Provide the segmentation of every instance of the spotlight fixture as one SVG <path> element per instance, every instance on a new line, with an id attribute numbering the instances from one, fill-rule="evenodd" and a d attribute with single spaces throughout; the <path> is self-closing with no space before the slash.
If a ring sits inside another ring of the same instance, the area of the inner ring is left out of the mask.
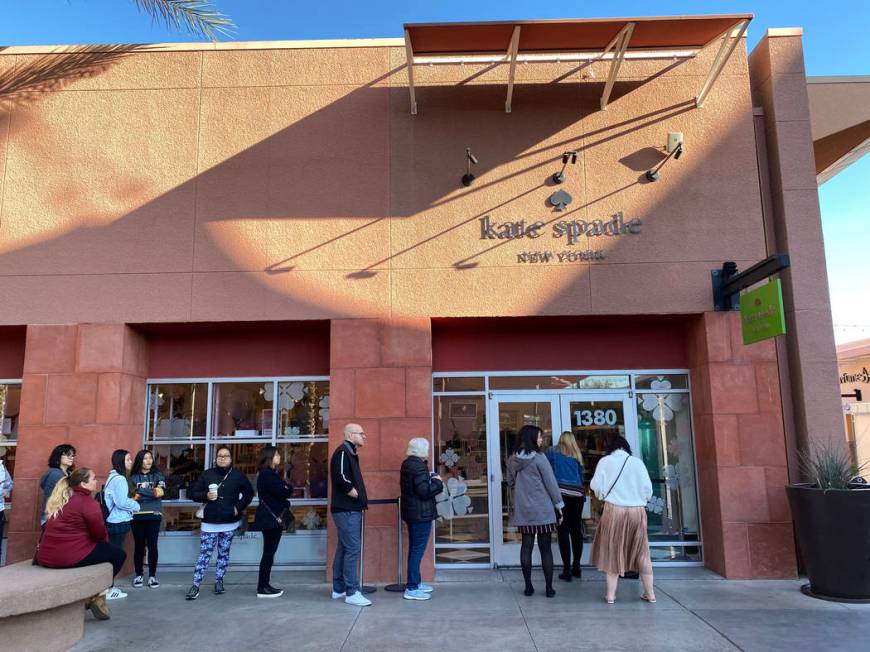
<path id="1" fill-rule="evenodd" d="M 682 157 L 684 145 L 682 132 L 669 132 L 666 146 L 667 156 L 659 163 L 645 173 L 645 178 L 650 182 L 656 181 L 659 177 L 660 171 L 670 158 L 676 160 Z"/>
<path id="2" fill-rule="evenodd" d="M 562 167 L 560 171 L 552 175 L 552 179 L 554 183 L 559 184 L 563 183 L 565 179 L 565 170 L 570 161 L 571 165 L 576 164 L 577 158 L 577 151 L 567 151 L 562 153 Z"/>
<path id="3" fill-rule="evenodd" d="M 475 177 L 471 172 L 471 164 L 477 165 L 479 161 L 475 155 L 472 152 L 470 148 L 466 148 L 466 155 L 467 169 L 466 174 L 463 175 L 461 179 L 462 184 L 467 187 L 471 185 L 475 178 Z"/>

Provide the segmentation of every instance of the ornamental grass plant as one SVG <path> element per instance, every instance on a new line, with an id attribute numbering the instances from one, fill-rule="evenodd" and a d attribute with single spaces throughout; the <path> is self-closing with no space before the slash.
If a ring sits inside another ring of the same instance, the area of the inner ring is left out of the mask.
<path id="1" fill-rule="evenodd" d="M 856 465 L 852 460 L 846 447 L 829 442 L 825 444 L 815 444 L 807 451 L 798 451 L 801 472 L 812 484 L 821 489 L 848 489 L 855 478 L 860 476 L 867 464 Z"/>

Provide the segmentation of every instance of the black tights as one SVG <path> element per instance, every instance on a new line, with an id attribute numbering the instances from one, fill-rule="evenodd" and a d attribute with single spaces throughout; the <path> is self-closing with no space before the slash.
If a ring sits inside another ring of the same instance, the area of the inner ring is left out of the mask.
<path id="1" fill-rule="evenodd" d="M 527 591 L 532 588 L 531 577 L 532 555 L 534 544 L 535 536 L 538 536 L 538 543 L 547 591 L 552 589 L 553 575 L 553 555 L 551 546 L 552 542 L 552 535 L 548 533 L 546 534 L 522 534 L 522 538 L 520 556 L 521 567 Z"/>
<path id="2" fill-rule="evenodd" d="M 584 544 L 582 534 L 582 509 L 585 498 L 563 495 L 565 506 L 563 510 L 563 521 L 558 527 L 558 542 L 565 574 L 569 573 L 572 566 L 571 559 L 572 548 L 574 556 L 573 567 L 579 569 Z"/>

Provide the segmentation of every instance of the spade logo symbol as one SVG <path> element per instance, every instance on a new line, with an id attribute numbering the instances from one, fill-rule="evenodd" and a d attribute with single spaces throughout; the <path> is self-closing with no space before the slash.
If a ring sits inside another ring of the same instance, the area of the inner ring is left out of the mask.
<path id="1" fill-rule="evenodd" d="M 560 189 L 552 194 L 549 199 L 549 203 L 558 211 L 563 211 L 573 200 L 571 196 L 567 191 Z"/>

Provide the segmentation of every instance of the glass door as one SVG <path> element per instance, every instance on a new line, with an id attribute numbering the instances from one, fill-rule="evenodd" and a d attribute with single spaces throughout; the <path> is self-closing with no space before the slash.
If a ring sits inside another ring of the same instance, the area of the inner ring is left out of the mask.
<path id="1" fill-rule="evenodd" d="M 561 414 L 558 394 L 535 394 L 495 396 L 489 403 L 490 413 L 488 420 L 491 479 L 492 513 L 496 518 L 491 519 L 495 563 L 499 566 L 515 566 L 519 564 L 520 535 L 515 527 L 510 524 L 510 510 L 513 505 L 513 490 L 505 484 L 507 461 L 517 448 L 519 430 L 526 424 L 536 425 L 544 431 L 544 450 L 552 445 L 553 434 L 561 432 Z M 533 563 L 540 563 L 535 549 Z"/>
<path id="2" fill-rule="evenodd" d="M 554 436 L 557 443 L 562 431 L 572 431 L 583 456 L 584 472 L 584 481 L 588 487 L 599 461 L 604 455 L 605 440 L 610 436 L 617 435 L 625 437 L 636 456 L 640 454 L 637 438 L 636 414 L 633 408 L 632 400 L 626 392 L 612 394 L 564 394 L 560 396 L 560 404 L 562 429 Z M 580 563 L 587 564 L 592 541 L 604 506 L 589 492 L 583 510 L 582 518 L 584 541 L 584 548 Z M 557 545 L 554 546 L 554 554 L 561 563 Z"/>

